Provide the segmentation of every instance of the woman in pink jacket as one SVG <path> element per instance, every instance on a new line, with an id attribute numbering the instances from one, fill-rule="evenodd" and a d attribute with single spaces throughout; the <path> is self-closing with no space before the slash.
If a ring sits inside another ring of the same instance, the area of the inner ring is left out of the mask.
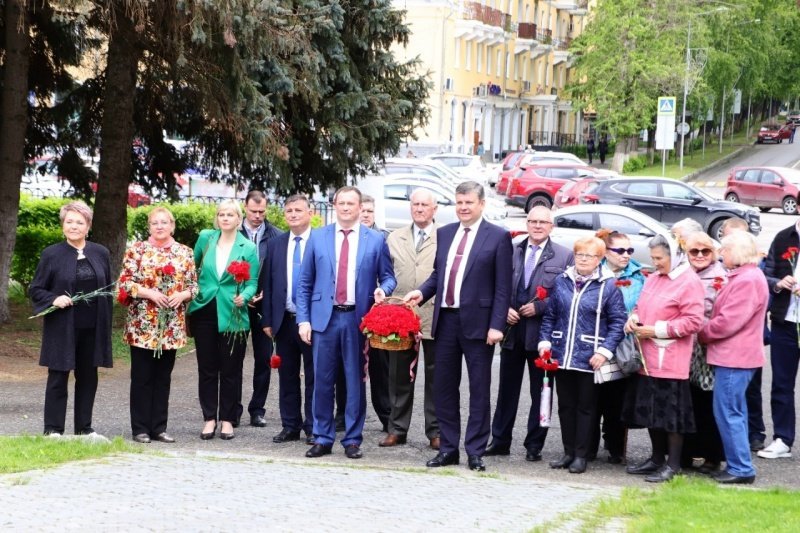
<path id="1" fill-rule="evenodd" d="M 645 475 L 648 482 L 667 482 L 680 472 L 680 464 L 683 434 L 695 432 L 689 381 L 689 370 L 695 333 L 701 328 L 704 317 L 704 287 L 675 242 L 660 235 L 652 239 L 649 245 L 651 260 L 656 270 L 646 281 L 636 307 L 626 326 L 626 331 L 634 333 L 640 341 L 645 365 L 637 378 L 627 399 L 623 418 L 629 425 L 648 428 L 652 446 L 652 456 L 640 464 L 627 467 L 627 473 Z"/>
<path id="2" fill-rule="evenodd" d="M 715 477 L 718 482 L 729 484 L 751 484 L 755 479 L 755 470 L 752 463 L 748 437 L 748 419 L 745 392 L 755 370 L 764 365 L 763 332 L 768 295 L 768 287 L 765 276 L 757 266 L 760 260 L 755 239 L 751 234 L 743 232 L 734 232 L 723 239 L 721 253 L 725 267 L 729 269 L 728 282 L 719 292 L 713 307 L 711 318 L 699 333 L 699 340 L 707 345 L 707 362 L 715 367 L 715 382 L 713 396 L 713 409 L 724 447 L 727 469 Z"/>

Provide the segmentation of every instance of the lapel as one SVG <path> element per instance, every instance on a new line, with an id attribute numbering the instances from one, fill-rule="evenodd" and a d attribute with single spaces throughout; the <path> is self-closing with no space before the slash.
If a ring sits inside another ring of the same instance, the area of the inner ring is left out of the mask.
<path id="1" fill-rule="evenodd" d="M 288 231 L 280 237 L 283 240 L 274 248 L 275 252 L 275 271 L 281 273 L 284 285 L 286 285 L 288 281 L 288 276 L 286 264 L 287 264 L 288 248 L 292 238 L 293 238 L 291 231 Z"/>
<path id="2" fill-rule="evenodd" d="M 336 227 L 335 223 L 331 223 L 324 229 L 327 233 L 325 240 L 331 269 L 331 275 L 334 282 L 336 278 Z"/>
<path id="3" fill-rule="evenodd" d="M 474 240 L 467 262 L 464 272 L 464 277 L 465 279 L 476 260 L 476 259 L 488 236 L 489 229 L 487 225 L 489 223 L 485 220 L 482 220 Z"/>
<path id="4" fill-rule="evenodd" d="M 209 268 L 216 279 L 220 278 L 219 274 L 216 269 L 216 245 L 221 234 L 221 233 L 218 229 L 210 234 L 207 242 L 205 255 L 202 260 L 202 270 Z"/>
<path id="5" fill-rule="evenodd" d="M 356 282 L 359 277 L 360 268 L 363 262 L 363 258 L 366 252 L 366 249 L 369 242 L 370 232 L 363 224 L 359 224 L 358 228 L 359 234 L 359 240 L 357 250 L 355 275 Z"/>

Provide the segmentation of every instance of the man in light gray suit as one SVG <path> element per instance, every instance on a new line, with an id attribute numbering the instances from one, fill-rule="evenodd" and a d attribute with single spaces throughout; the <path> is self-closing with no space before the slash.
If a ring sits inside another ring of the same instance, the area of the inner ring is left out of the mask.
<path id="1" fill-rule="evenodd" d="M 422 284 L 431 274 L 436 253 L 436 224 L 433 220 L 438 206 L 433 195 L 428 189 L 417 189 L 411 193 L 411 212 L 413 223 L 393 231 L 387 240 L 397 282 L 396 294 L 404 294 Z M 385 448 L 405 443 L 411 420 L 414 396 L 414 383 L 411 376 L 416 376 L 418 351 L 412 349 L 393 353 L 389 358 L 390 365 L 388 390 L 391 408 L 388 424 L 388 435 L 378 444 Z M 434 299 L 417 308 L 422 324 L 425 387 L 424 393 L 425 433 L 433 449 L 439 449 L 439 429 L 434 406 L 433 391 L 435 349 L 431 334 L 431 325 Z"/>

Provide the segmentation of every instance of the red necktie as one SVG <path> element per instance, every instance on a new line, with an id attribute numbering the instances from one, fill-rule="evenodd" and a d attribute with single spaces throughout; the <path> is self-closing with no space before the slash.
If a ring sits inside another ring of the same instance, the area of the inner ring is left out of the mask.
<path id="1" fill-rule="evenodd" d="M 470 228 L 464 228 L 464 233 L 457 249 L 449 274 L 446 293 L 445 302 L 448 306 L 454 306 L 454 296 L 456 280 L 457 275 L 467 241 Z"/>
<path id="2" fill-rule="evenodd" d="M 340 251 L 335 292 L 335 298 L 337 305 L 343 305 L 347 300 L 347 279 L 349 252 L 349 247 L 348 236 L 353 230 L 341 230 L 344 236 Z"/>

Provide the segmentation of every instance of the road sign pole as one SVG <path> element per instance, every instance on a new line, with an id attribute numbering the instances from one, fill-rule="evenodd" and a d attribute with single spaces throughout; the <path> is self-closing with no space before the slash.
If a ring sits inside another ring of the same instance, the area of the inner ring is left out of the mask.
<path id="1" fill-rule="evenodd" d="M 666 154 L 666 150 L 662 150 L 662 177 L 666 176 L 665 175 L 665 170 Z"/>

